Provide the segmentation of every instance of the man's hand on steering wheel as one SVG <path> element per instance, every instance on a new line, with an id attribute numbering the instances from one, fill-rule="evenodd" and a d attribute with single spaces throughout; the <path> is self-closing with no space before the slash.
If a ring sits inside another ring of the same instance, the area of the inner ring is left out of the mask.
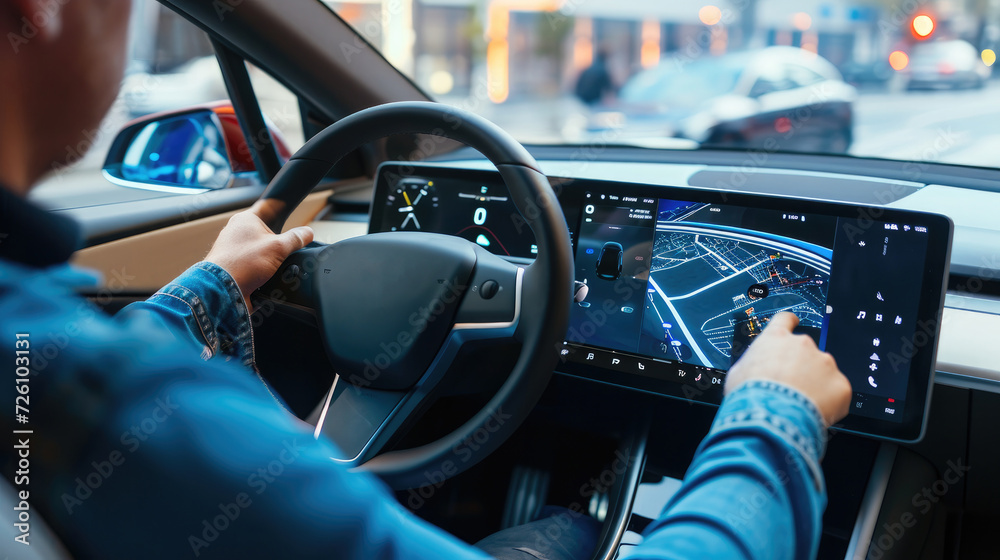
<path id="1" fill-rule="evenodd" d="M 315 135 L 285 163 L 251 211 L 234 216 L 206 259 L 229 271 L 246 295 L 263 286 L 283 266 L 300 265 L 303 276 L 293 283 L 276 277 L 272 288 L 314 315 L 321 344 L 333 370 L 358 390 L 316 395 L 326 414 L 320 431 L 343 448 L 342 464 L 376 474 L 393 488 L 411 488 L 426 485 L 426 472 L 444 472 L 451 477 L 465 470 L 499 447 L 528 416 L 549 383 L 567 327 L 572 299 L 573 258 L 569 230 L 554 190 L 530 153 L 499 127 L 474 114 L 431 102 L 399 102 L 372 107 L 347 116 Z M 462 238 L 426 232 L 383 232 L 305 248 L 313 234 L 306 228 L 275 236 L 295 208 L 324 180 L 331 168 L 360 145 L 398 134 L 426 134 L 450 138 L 481 152 L 492 163 L 509 190 L 511 199 L 537 241 L 538 253 L 528 266 L 511 263 Z M 453 366 L 471 343 L 492 345 L 517 344 L 521 350 L 505 379 L 479 411 L 457 428 L 433 441 L 405 449 L 397 448 L 403 435 L 437 399 L 464 381 Z M 358 396 L 374 406 L 366 411 L 366 425 L 335 420 L 357 414 Z M 480 296 L 476 289 L 488 281 L 499 285 L 497 297 Z M 391 340 L 400 350 L 383 360 L 384 348 Z M 466 443 L 485 432 L 491 437 L 472 448 Z M 318 274 L 309 273 L 320 262 L 328 263 Z M 423 324 L 412 319 L 433 310 Z M 498 415 L 507 420 L 495 426 Z M 411 289 L 398 289 L 405 282 Z"/>
<path id="2" fill-rule="evenodd" d="M 284 202 L 274 199 L 263 199 L 258 201 L 248 210 L 235 214 L 221 232 L 205 260 L 221 267 L 231 275 L 243 294 L 248 311 L 253 312 L 249 296 L 275 274 L 279 267 L 290 254 L 306 246 L 313 240 L 314 232 L 309 226 L 297 227 L 277 235 L 265 224 L 275 217 L 284 206 Z"/>

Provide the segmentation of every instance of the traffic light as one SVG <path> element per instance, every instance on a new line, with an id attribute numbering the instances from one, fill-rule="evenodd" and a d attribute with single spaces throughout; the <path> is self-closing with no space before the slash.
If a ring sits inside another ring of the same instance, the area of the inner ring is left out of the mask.
<path id="1" fill-rule="evenodd" d="M 926 40 L 933 34 L 936 28 L 936 22 L 929 14 L 918 14 L 912 18 L 910 28 L 912 35 L 918 40 Z"/>

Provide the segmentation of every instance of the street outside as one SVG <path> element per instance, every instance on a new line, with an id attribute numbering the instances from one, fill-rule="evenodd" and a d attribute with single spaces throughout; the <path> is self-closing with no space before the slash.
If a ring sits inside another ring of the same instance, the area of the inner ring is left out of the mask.
<path id="1" fill-rule="evenodd" d="M 918 161 L 927 161 L 989 167 L 1000 167 L 1000 82 L 993 80 L 981 89 L 950 91 L 917 91 L 861 90 L 854 106 L 854 140 L 849 151 L 850 155 Z M 567 141 L 562 130 L 578 105 L 572 100 L 560 99 L 541 104 L 536 101 L 519 104 L 516 100 L 490 107 L 483 114 L 525 142 L 554 143 Z"/>
<path id="2" fill-rule="evenodd" d="M 978 90 L 883 93 L 862 93 L 855 105 L 854 143 L 849 151 L 853 155 L 919 161 L 930 161 L 987 167 L 1000 167 L 1000 83 L 991 80 L 984 88 Z"/>
<path id="3" fill-rule="evenodd" d="M 854 141 L 849 151 L 850 155 L 920 161 L 931 161 L 988 167 L 1000 167 L 1000 82 L 993 80 L 982 89 L 920 92 L 861 90 L 854 106 Z M 82 147 L 92 144 L 91 149 L 81 161 L 52 175 L 33 191 L 32 198 L 48 208 L 74 208 L 172 195 L 117 186 L 106 181 L 100 171 L 105 155 L 114 135 L 129 119 L 120 105 L 116 105 L 94 139 Z M 474 99 L 448 99 L 443 101 L 473 110 L 492 120 L 525 143 L 571 143 L 586 117 L 581 105 L 571 97 L 543 100 L 513 100 L 497 105 Z M 78 147 L 67 147 L 68 154 Z"/>

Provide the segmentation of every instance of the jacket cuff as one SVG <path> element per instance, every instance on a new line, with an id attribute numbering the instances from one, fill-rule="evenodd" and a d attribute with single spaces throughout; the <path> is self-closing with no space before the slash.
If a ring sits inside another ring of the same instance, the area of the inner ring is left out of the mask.
<path id="1" fill-rule="evenodd" d="M 815 404 L 800 392 L 786 385 L 772 381 L 752 380 L 743 384 L 727 396 L 719 410 L 710 432 L 714 434 L 734 430 L 765 430 L 778 436 L 790 447 L 798 452 L 810 469 L 814 483 L 819 490 L 823 487 L 824 479 L 819 464 L 823 456 L 828 438 L 825 424 Z"/>
<path id="2" fill-rule="evenodd" d="M 185 305 L 190 309 L 192 319 L 200 331 L 206 345 L 204 358 L 208 359 L 218 354 L 238 359 L 248 368 L 254 369 L 255 358 L 251 320 L 242 292 L 229 273 L 216 264 L 204 261 L 195 264 L 152 296 L 148 301 L 169 307 Z"/>

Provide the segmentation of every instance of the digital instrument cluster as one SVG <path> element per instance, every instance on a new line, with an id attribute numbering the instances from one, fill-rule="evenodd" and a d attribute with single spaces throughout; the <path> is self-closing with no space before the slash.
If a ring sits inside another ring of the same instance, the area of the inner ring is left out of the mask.
<path id="1" fill-rule="evenodd" d="M 379 195 L 372 211 L 372 231 L 421 231 L 454 235 L 478 244 L 495 254 L 508 257 L 533 258 L 537 251 L 533 234 L 511 200 L 503 182 L 497 173 L 481 172 L 475 179 L 466 172 L 451 173 L 446 170 L 437 170 L 431 175 L 402 175 L 403 168 L 383 165 L 377 179 Z"/>

